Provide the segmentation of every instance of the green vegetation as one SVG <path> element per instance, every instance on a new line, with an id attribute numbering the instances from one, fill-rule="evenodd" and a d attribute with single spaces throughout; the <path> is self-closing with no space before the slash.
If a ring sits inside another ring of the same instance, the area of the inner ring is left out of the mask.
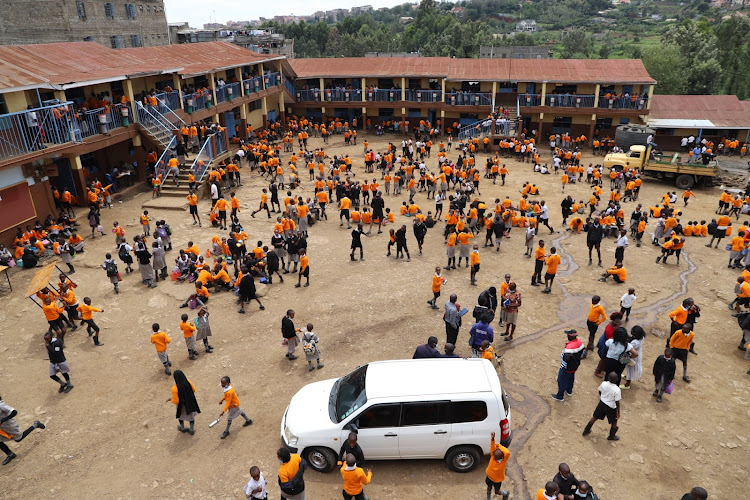
<path id="1" fill-rule="evenodd" d="M 657 93 L 709 94 L 714 93 L 737 94 L 741 99 L 750 98 L 750 20 L 732 12 L 715 8 L 706 0 L 665 1 L 649 0 L 633 0 L 628 4 L 612 5 L 609 0 L 535 0 L 519 3 L 515 0 L 475 0 L 438 3 L 434 0 L 424 0 L 416 7 L 408 4 L 341 19 L 334 23 L 306 22 L 284 25 L 269 23 L 264 25 L 295 39 L 296 57 L 359 57 L 368 52 L 418 52 L 425 56 L 478 57 L 480 45 L 548 45 L 557 58 L 640 58 L 659 84 L 656 88 Z M 539 29 L 533 33 L 515 33 L 516 22 L 532 18 Z"/>

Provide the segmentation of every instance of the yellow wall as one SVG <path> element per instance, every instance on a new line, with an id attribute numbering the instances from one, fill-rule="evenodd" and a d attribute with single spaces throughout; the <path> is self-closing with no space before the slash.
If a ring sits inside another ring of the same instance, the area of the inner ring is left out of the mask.
<path id="1" fill-rule="evenodd" d="M 4 96 L 9 112 L 24 111 L 31 102 L 26 96 L 25 92 L 21 91 L 17 92 L 8 93 L 4 94 Z M 36 101 L 36 97 L 34 95 L 34 102 Z"/>
<path id="2" fill-rule="evenodd" d="M 256 110 L 249 113 L 248 116 L 247 121 L 249 125 L 252 125 L 253 129 L 256 130 L 263 126 L 263 119 L 262 110 L 260 108 Z"/>

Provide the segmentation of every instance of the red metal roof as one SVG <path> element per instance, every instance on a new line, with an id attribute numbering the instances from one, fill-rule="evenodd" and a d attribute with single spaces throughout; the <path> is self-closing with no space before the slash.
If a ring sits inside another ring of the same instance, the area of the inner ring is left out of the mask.
<path id="1" fill-rule="evenodd" d="M 288 62 L 300 78 L 390 77 L 444 77 L 450 81 L 514 81 L 527 82 L 629 84 L 655 84 L 656 82 L 648 73 L 640 60 L 626 59 L 577 60 L 573 59 L 471 59 L 406 57 L 400 58 L 338 58 L 294 59 Z"/>
<path id="2" fill-rule="evenodd" d="M 667 120 L 708 120 L 717 128 L 741 128 L 746 129 L 750 128 L 750 101 L 741 101 L 734 95 L 653 95 L 648 119 Z"/>
<path id="3" fill-rule="evenodd" d="M 200 74 L 222 69 L 273 60 L 282 56 L 261 55 L 228 42 L 213 42 L 115 50 L 90 42 L 70 42 L 62 43 L 0 46 L 0 90 L 24 87 L 52 87 L 72 83 L 122 78 L 132 75 L 178 71 L 182 74 Z"/>

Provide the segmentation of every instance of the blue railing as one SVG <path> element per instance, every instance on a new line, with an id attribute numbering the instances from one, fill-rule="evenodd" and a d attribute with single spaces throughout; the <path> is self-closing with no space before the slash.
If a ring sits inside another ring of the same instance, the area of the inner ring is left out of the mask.
<path id="1" fill-rule="evenodd" d="M 545 105 L 552 107 L 586 108 L 590 108 L 594 106 L 595 95 L 583 95 L 561 94 L 546 94 L 545 99 Z"/>
<path id="2" fill-rule="evenodd" d="M 322 94 L 319 89 L 310 89 L 306 90 L 296 90 L 294 94 L 296 97 L 297 102 L 306 101 L 312 101 L 317 102 L 321 100 L 321 96 Z"/>
<path id="3" fill-rule="evenodd" d="M 369 89 L 365 91 L 366 96 L 366 100 L 370 102 L 392 102 L 401 101 L 401 89 Z"/>
<path id="4" fill-rule="evenodd" d="M 542 105 L 542 94 L 521 94 L 518 99 L 519 105 L 523 107 L 538 106 Z"/>
<path id="5" fill-rule="evenodd" d="M 162 153 L 157 162 L 155 166 L 155 174 L 162 174 L 163 177 L 162 184 L 165 182 L 169 175 L 169 171 L 167 168 L 167 164 L 170 158 L 172 153 L 176 152 L 176 148 L 177 136 L 173 135 L 170 141 Z"/>
<path id="6" fill-rule="evenodd" d="M 198 184 L 202 182 L 215 157 L 226 151 L 225 131 L 219 131 L 207 137 L 204 143 L 190 168 L 196 179 Z M 216 136 L 214 141 L 210 140 L 212 136 Z"/>
<path id="7" fill-rule="evenodd" d="M 283 81 L 285 89 L 293 96 L 295 96 L 295 90 L 293 84 L 285 77 L 283 77 Z"/>
<path id="8" fill-rule="evenodd" d="M 264 76 L 265 84 L 266 89 L 276 86 L 281 85 L 282 81 L 281 74 L 278 72 L 274 72 L 270 73 L 266 73 Z"/>
<path id="9" fill-rule="evenodd" d="M 171 110 L 180 109 L 180 93 L 176 90 L 172 91 L 159 93 L 155 94 L 157 100 L 160 108 L 165 107 Z"/>
<path id="10" fill-rule="evenodd" d="M 206 89 L 201 92 L 183 95 L 183 99 L 186 112 L 190 113 L 213 106 L 213 97 L 210 90 Z"/>
<path id="11" fill-rule="evenodd" d="M 216 93 L 217 103 L 225 102 L 230 101 L 241 96 L 241 82 L 234 82 L 220 86 L 216 87 Z"/>
<path id="12" fill-rule="evenodd" d="M 335 88 L 325 89 L 324 94 L 325 101 L 332 102 L 362 102 L 362 93 L 361 89 L 351 89 L 338 87 L 340 88 Z"/>
<path id="13" fill-rule="evenodd" d="M 492 102 L 491 93 L 458 92 L 446 93 L 446 99 L 445 103 L 450 105 L 457 106 L 467 105 L 468 106 L 491 106 Z"/>
<path id="14" fill-rule="evenodd" d="M 600 95 L 598 103 L 598 107 L 608 109 L 645 109 L 648 99 L 647 97 L 633 96 L 612 96 L 608 98 L 606 95 Z"/>
<path id="15" fill-rule="evenodd" d="M 82 113 L 75 113 L 72 101 L 59 104 L 0 115 L 0 159 L 6 159 L 31 153 L 55 145 L 80 142 L 84 139 L 101 133 L 105 134 L 116 128 L 130 125 L 131 109 L 127 104 L 119 104 Z"/>
<path id="16" fill-rule="evenodd" d="M 442 92 L 438 90 L 409 89 L 408 89 L 405 92 L 406 101 L 415 102 L 425 102 L 427 103 L 442 102 Z"/>
<path id="17" fill-rule="evenodd" d="M 243 80 L 243 87 L 244 95 L 250 95 L 250 93 L 258 92 L 263 89 L 263 82 L 261 76 L 253 76 L 255 77 L 248 78 Z"/>

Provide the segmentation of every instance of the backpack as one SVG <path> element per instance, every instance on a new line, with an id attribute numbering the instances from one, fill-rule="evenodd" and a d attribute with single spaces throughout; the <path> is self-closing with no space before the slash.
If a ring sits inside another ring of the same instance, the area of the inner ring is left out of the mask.
<path id="1" fill-rule="evenodd" d="M 306 332 L 302 338 L 302 345 L 303 351 L 307 354 L 315 354 L 316 350 L 316 344 L 312 336 L 308 336 L 310 332 Z"/>
<path id="2" fill-rule="evenodd" d="M 170 225 L 165 223 L 163 226 L 169 236 L 173 235 L 173 231 Z"/>
<path id="3" fill-rule="evenodd" d="M 128 254 L 127 249 L 125 244 L 121 244 L 118 251 L 118 255 L 121 260 L 125 260 L 128 256 Z"/>
<path id="4" fill-rule="evenodd" d="M 115 262 L 110 260 L 105 263 L 105 267 L 106 273 L 108 277 L 112 277 L 116 276 L 118 272 L 117 270 L 117 266 Z"/>

